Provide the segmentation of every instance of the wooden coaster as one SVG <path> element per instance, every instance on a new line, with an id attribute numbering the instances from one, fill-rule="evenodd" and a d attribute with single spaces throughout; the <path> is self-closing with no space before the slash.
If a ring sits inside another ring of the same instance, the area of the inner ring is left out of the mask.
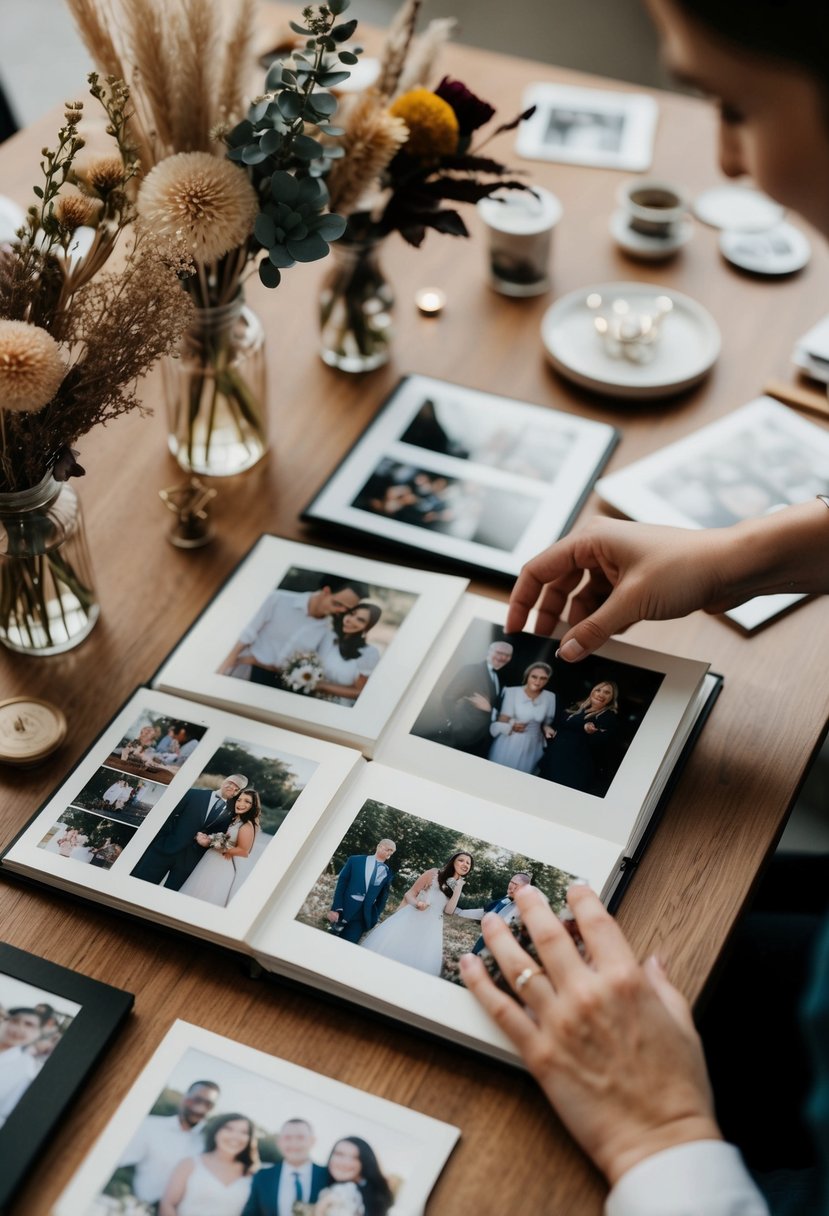
<path id="1" fill-rule="evenodd" d="M 0 762 L 15 765 L 34 765 L 47 757 L 59 747 L 66 737 L 68 727 L 65 716 L 59 708 L 46 701 L 25 697 L 17 697 L 0 702 Z"/>

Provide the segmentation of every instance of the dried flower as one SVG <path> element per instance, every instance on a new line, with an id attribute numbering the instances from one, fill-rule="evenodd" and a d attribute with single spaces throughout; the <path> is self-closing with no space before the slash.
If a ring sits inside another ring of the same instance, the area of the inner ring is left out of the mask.
<path id="1" fill-rule="evenodd" d="M 198 262 L 213 262 L 244 242 L 251 233 L 258 206 L 257 196 L 244 170 L 229 162 L 203 152 L 177 153 L 159 163 L 144 180 L 139 193 L 138 212 L 143 221 L 159 235 L 181 240 Z"/>
<path id="2" fill-rule="evenodd" d="M 447 102 L 453 110 L 458 121 L 461 138 L 467 136 L 488 122 L 495 115 L 495 109 L 488 103 L 479 98 L 461 82 L 444 76 L 434 93 Z"/>
<path id="3" fill-rule="evenodd" d="M 342 139 L 344 157 L 334 161 L 327 181 L 331 210 L 346 215 L 354 211 L 408 137 L 408 129 L 403 120 L 390 114 L 377 93 L 371 90 L 354 99 L 343 120 L 345 133 Z"/>
<path id="4" fill-rule="evenodd" d="M 100 202 L 73 191 L 60 195 L 55 202 L 54 213 L 55 217 L 62 226 L 70 232 L 74 232 L 77 228 L 85 226 L 94 226 L 99 216 L 101 208 Z"/>
<path id="5" fill-rule="evenodd" d="M 15 412 L 35 412 L 43 408 L 54 396 L 64 377 L 65 367 L 58 344 L 46 330 L 23 321 L 0 319 L 0 409 Z"/>
<path id="6" fill-rule="evenodd" d="M 59 482 L 65 482 L 71 477 L 85 476 L 85 469 L 77 462 L 76 458 L 79 454 L 78 450 L 64 446 L 59 452 L 52 468 L 52 477 Z"/>
<path id="7" fill-rule="evenodd" d="M 419 88 L 402 95 L 388 108 L 391 114 L 402 119 L 409 129 L 409 137 L 404 150 L 415 159 L 435 160 L 443 156 L 449 156 L 457 150 L 459 135 L 459 123 L 454 111 L 446 101 L 427 89 Z"/>
<path id="8" fill-rule="evenodd" d="M 89 161 L 78 174 L 81 181 L 94 193 L 103 198 L 123 186 L 125 178 L 125 167 L 121 157 L 114 155 L 102 155 Z"/>

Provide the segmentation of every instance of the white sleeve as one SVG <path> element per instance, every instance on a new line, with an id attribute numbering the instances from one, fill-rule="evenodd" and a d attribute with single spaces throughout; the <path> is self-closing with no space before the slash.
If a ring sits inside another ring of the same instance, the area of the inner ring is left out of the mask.
<path id="1" fill-rule="evenodd" d="M 685 1143 L 653 1155 L 640 1162 L 622 1176 L 606 1199 L 605 1216 L 769 1216 L 768 1206 L 750 1176 L 737 1149 L 722 1141 L 709 1140 Z"/>

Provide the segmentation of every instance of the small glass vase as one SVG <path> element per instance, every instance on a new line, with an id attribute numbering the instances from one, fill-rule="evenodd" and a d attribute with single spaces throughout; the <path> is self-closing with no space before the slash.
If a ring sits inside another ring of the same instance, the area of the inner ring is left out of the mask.
<path id="1" fill-rule="evenodd" d="M 232 476 L 253 467 L 267 452 L 266 417 L 266 369 L 263 326 L 240 295 L 228 304 L 196 309 L 193 321 L 183 338 L 178 356 L 163 361 L 162 373 L 168 416 L 170 450 L 183 470 L 202 476 Z"/>
<path id="2" fill-rule="evenodd" d="M 357 373 L 373 370 L 388 362 L 393 334 L 392 315 L 394 295 L 380 265 L 379 254 L 380 239 L 359 241 L 340 240 L 331 246 L 332 266 L 323 284 L 320 297 L 321 357 L 326 364 L 346 372 Z"/>
<path id="3" fill-rule="evenodd" d="M 36 487 L 12 493 L 0 493 L 0 642 L 11 650 L 25 654 L 50 655 L 62 653 L 79 644 L 93 628 L 100 611 L 95 592 L 80 502 L 70 484 L 56 482 L 50 472 Z"/>

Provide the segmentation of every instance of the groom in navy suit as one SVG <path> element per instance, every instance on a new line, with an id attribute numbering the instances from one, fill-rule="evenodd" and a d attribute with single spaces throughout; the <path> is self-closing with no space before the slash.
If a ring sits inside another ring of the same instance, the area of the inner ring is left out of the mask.
<path id="1" fill-rule="evenodd" d="M 233 819 L 233 809 L 227 805 L 248 783 L 247 777 L 241 774 L 233 774 L 225 778 L 218 790 L 189 789 L 131 872 L 134 877 L 158 884 L 166 878 L 166 888 L 179 890 L 204 855 L 209 842 L 208 835 L 226 831 Z"/>
<path id="2" fill-rule="evenodd" d="M 384 909 L 394 875 L 386 863 L 396 850 L 396 842 L 384 838 L 379 842 L 373 855 L 354 855 L 349 857 L 338 877 L 331 910 L 327 915 L 335 933 L 344 939 L 355 943 L 377 923 Z"/>
<path id="3" fill-rule="evenodd" d="M 490 912 L 501 917 L 508 925 L 516 918 L 518 911 L 515 902 L 515 895 L 520 888 L 531 883 L 531 876 L 526 873 L 520 872 L 512 875 L 505 895 L 499 898 L 494 898 L 482 907 L 456 910 L 455 915 L 469 919 L 481 920 L 483 916 Z M 478 954 L 485 948 L 484 936 L 479 936 L 470 953 Z"/>
<path id="4" fill-rule="evenodd" d="M 291 1216 L 296 1203 L 315 1204 L 327 1180 L 327 1168 L 312 1162 L 310 1155 L 315 1139 L 313 1128 L 304 1118 L 293 1118 L 286 1121 L 279 1130 L 276 1143 L 282 1159 L 276 1166 L 261 1169 L 254 1175 L 250 1194 L 241 1216 Z"/>

